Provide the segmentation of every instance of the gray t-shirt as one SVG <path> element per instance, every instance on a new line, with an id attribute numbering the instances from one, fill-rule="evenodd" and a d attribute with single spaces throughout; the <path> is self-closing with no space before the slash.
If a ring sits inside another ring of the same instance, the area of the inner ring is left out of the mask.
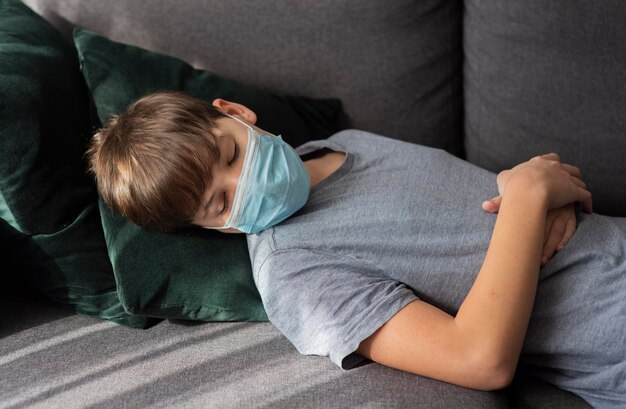
<path id="1" fill-rule="evenodd" d="M 354 352 L 362 342 L 408 303 L 418 298 L 454 315 L 469 291 L 482 265 L 497 216 L 482 211 L 481 202 L 497 195 L 496 175 L 440 150 L 387 138 L 362 131 L 350 130 L 338 133 L 326 140 L 312 141 L 296 149 L 301 156 L 325 148 L 347 153 L 346 160 L 340 168 L 312 189 L 306 205 L 287 220 L 258 234 L 247 236 L 255 281 L 270 319 L 301 353 L 328 356 L 338 366 L 347 369 L 364 359 Z M 579 394 L 589 401 L 599 388 L 598 399 L 626 403 L 626 219 L 578 213 L 579 226 L 573 238 L 541 271 L 537 298 L 525 343 L 521 362 L 536 376 Z"/>

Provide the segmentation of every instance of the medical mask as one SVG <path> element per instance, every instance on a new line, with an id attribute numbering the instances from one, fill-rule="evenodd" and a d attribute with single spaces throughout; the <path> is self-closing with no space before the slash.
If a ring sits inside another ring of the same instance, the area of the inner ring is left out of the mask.
<path id="1" fill-rule="evenodd" d="M 248 142 L 243 164 L 230 214 L 224 226 L 220 228 L 212 228 L 217 230 L 233 228 L 245 233 L 257 233 L 275 225 L 284 220 L 303 207 L 308 198 L 310 187 L 310 180 L 309 175 L 301 159 L 292 147 L 283 141 L 281 136 L 272 136 L 259 132 L 243 121 L 235 117 L 228 115 L 248 128 Z"/>

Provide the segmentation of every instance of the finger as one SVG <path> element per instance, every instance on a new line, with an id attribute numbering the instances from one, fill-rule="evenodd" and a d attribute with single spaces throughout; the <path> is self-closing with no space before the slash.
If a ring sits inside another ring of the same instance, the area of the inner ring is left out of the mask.
<path id="1" fill-rule="evenodd" d="M 579 187 L 586 189 L 587 186 L 585 182 L 580 179 L 576 177 L 572 177 L 571 179 L 573 183 L 577 185 Z"/>
<path id="2" fill-rule="evenodd" d="M 587 213 L 592 213 L 593 211 L 592 198 L 592 194 L 588 190 L 581 188 L 579 188 L 579 200 L 577 200 L 581 203 L 583 210 Z"/>
<path id="3" fill-rule="evenodd" d="M 562 163 L 562 167 L 569 173 L 574 176 L 580 179 L 582 179 L 582 174 L 579 168 L 570 164 Z"/>
<path id="4" fill-rule="evenodd" d="M 485 212 L 492 213 L 496 213 L 497 211 L 494 204 L 491 200 L 486 201 L 482 202 L 482 207 Z"/>
<path id="5" fill-rule="evenodd" d="M 484 201 L 482 204 L 482 208 L 487 212 L 492 213 L 496 213 L 498 212 L 500 207 L 501 201 L 502 200 L 500 195 L 498 195 L 490 200 Z"/>
<path id="6" fill-rule="evenodd" d="M 563 238 L 557 247 L 556 251 L 559 252 L 558 251 L 562 250 L 569 241 L 573 235 L 576 229 L 576 221 L 575 217 L 569 218 L 566 223 L 565 232 Z"/>
<path id="7" fill-rule="evenodd" d="M 560 155 L 559 155 L 556 153 L 550 153 L 546 154 L 540 155 L 540 157 L 552 160 L 556 160 L 560 161 Z"/>
<path id="8" fill-rule="evenodd" d="M 566 229 L 565 222 L 561 218 L 556 218 L 553 222 L 550 228 L 547 239 L 544 244 L 542 252 L 542 266 L 554 255 L 559 244 L 562 240 L 564 236 Z"/>

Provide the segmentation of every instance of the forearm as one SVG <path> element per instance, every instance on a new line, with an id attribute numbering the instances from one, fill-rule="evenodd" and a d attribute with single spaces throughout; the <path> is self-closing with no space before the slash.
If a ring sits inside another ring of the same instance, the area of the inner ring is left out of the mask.
<path id="1" fill-rule="evenodd" d="M 541 195 L 520 189 L 517 194 L 512 188 L 503 199 L 486 256 L 474 284 L 454 317 L 418 299 L 406 306 L 376 332 L 361 343 L 358 352 L 377 362 L 396 368 L 471 388 L 489 390 L 502 388 L 510 382 L 515 369 L 529 320 L 535 296 L 542 248 L 547 207 Z"/>
<path id="2" fill-rule="evenodd" d="M 548 209 L 556 209 L 579 200 L 587 212 L 592 212 L 591 194 L 580 179 L 580 169 L 560 162 L 554 153 L 534 158 L 498 175 L 498 186 L 502 200 L 487 253 L 474 284 L 454 317 L 435 307 L 420 300 L 413 301 L 399 311 L 373 334 L 360 343 L 358 352 L 377 362 L 396 368 L 471 388 L 489 390 L 502 388 L 509 384 L 515 371 L 530 318 L 537 287 Z"/>
<path id="3" fill-rule="evenodd" d="M 512 189 L 503 199 L 485 259 L 475 282 L 455 317 L 456 324 L 466 340 L 484 354 L 488 355 L 494 365 L 510 372 L 517 364 L 532 309 L 536 291 L 541 260 L 548 206 L 540 192 L 522 189 Z M 485 356 L 478 354 L 478 360 Z"/>

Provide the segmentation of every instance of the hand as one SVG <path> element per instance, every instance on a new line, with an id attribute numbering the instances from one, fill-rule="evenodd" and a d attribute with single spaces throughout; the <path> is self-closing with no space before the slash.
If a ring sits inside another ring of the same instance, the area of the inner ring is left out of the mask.
<path id="1" fill-rule="evenodd" d="M 544 155 L 537 156 L 508 170 L 503 171 L 498 174 L 497 183 L 500 195 L 504 196 L 508 185 L 513 182 L 523 189 L 533 189 L 538 188 L 545 189 L 548 209 L 556 209 L 575 202 L 579 202 L 585 212 L 592 213 L 592 200 L 591 193 L 586 189 L 586 185 L 581 179 L 581 172 L 577 167 L 560 162 L 560 156 L 554 153 Z"/>
<path id="2" fill-rule="evenodd" d="M 550 210 L 547 214 L 545 235 L 545 239 L 542 254 L 541 267 L 545 266 L 555 253 L 561 250 L 566 245 L 573 235 L 577 226 L 575 211 L 573 204 L 569 204 L 560 208 Z M 501 196 L 499 195 L 490 200 L 483 202 L 482 206 L 484 210 L 490 213 L 498 213 L 501 201 Z"/>

